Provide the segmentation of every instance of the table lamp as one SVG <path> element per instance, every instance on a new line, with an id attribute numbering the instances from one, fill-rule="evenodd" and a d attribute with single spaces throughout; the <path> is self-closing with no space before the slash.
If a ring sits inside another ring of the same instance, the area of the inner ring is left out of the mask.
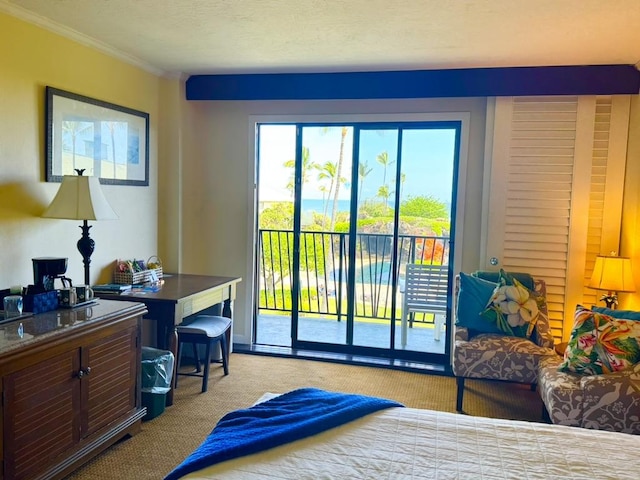
<path id="1" fill-rule="evenodd" d="M 613 253 L 609 256 L 597 256 L 592 276 L 588 285 L 588 287 L 600 290 L 607 290 L 607 294 L 599 298 L 606 303 L 607 308 L 611 308 L 615 309 L 618 303 L 617 296 L 617 292 L 635 292 L 636 288 L 633 279 L 630 259 L 626 257 L 618 257 Z"/>
<path id="2" fill-rule="evenodd" d="M 77 176 L 69 175 L 64 176 L 60 187 L 56 195 L 42 217 L 62 219 L 83 220 L 82 231 L 82 236 L 77 243 L 77 247 L 83 258 L 84 268 L 84 283 L 89 285 L 89 271 L 90 259 L 95 247 L 95 241 L 89 237 L 89 229 L 88 220 L 100 220 L 117 219 L 118 217 L 107 201 L 102 191 L 97 177 L 89 176 L 83 176 L 84 169 L 75 169 Z"/>

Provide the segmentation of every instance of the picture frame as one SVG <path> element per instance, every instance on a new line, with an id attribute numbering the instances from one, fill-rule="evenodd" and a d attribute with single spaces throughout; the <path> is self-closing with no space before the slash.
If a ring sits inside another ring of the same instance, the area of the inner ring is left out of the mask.
<path id="1" fill-rule="evenodd" d="M 101 184 L 141 186 L 149 186 L 149 114 L 137 110 L 47 86 L 45 107 L 46 125 L 45 148 L 45 169 L 47 182 L 61 182 L 64 175 L 76 175 L 75 169 L 84 169 L 85 176 L 98 176 Z"/>

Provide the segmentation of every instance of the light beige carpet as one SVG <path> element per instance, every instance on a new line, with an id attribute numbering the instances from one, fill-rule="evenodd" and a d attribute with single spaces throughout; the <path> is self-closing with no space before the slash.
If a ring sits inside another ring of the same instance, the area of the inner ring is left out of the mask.
<path id="1" fill-rule="evenodd" d="M 224 378 L 221 367 L 212 364 L 208 393 L 200 394 L 201 379 L 193 377 L 180 377 L 179 387 L 176 391 L 174 405 L 166 408 L 163 414 L 143 424 L 142 432 L 115 445 L 75 472 L 70 478 L 75 480 L 140 479 L 161 479 L 195 449 L 211 431 L 219 419 L 229 411 L 250 406 L 266 392 L 281 393 L 301 387 L 315 387 L 323 389 L 391 398 L 409 407 L 455 412 L 455 378 L 449 377 L 332 363 L 241 354 L 232 354 L 230 362 L 230 374 Z M 542 404 L 537 392 L 532 392 L 527 385 L 467 380 L 465 392 L 464 409 L 470 415 L 537 421 L 541 419 Z"/>

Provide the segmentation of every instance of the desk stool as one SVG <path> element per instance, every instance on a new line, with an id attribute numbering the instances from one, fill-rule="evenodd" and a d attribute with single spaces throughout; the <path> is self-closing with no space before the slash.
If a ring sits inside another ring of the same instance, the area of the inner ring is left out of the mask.
<path id="1" fill-rule="evenodd" d="M 209 369 L 211 362 L 212 347 L 219 342 L 221 351 L 221 362 L 223 365 L 224 375 L 228 375 L 228 348 L 226 334 L 231 326 L 231 319 L 221 316 L 199 315 L 194 321 L 187 325 L 178 325 L 176 328 L 178 336 L 178 348 L 177 352 L 178 360 L 174 387 L 177 388 L 178 384 L 178 376 L 182 375 L 187 376 L 192 376 L 203 377 L 202 388 L 203 393 L 207 391 Z M 182 348 L 184 343 L 191 343 L 193 348 L 196 365 L 196 372 L 180 373 Z M 199 344 L 205 344 L 206 348 L 204 362 L 204 372 L 200 373 L 201 369 L 197 346 Z"/>

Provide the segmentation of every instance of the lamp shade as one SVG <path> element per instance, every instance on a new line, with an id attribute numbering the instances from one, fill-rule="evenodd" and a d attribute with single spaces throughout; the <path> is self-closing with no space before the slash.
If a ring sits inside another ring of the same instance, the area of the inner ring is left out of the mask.
<path id="1" fill-rule="evenodd" d="M 591 279 L 588 286 L 591 288 L 616 292 L 635 292 L 636 288 L 633 279 L 630 259 L 625 257 L 609 256 L 597 256 L 596 261 Z"/>
<path id="2" fill-rule="evenodd" d="M 76 176 L 69 176 L 65 175 L 58 191 L 52 202 L 42 216 L 48 218 L 84 220 L 101 220 L 118 219 L 117 215 L 107 201 L 101 189 L 98 177 L 80 175 Z"/>

